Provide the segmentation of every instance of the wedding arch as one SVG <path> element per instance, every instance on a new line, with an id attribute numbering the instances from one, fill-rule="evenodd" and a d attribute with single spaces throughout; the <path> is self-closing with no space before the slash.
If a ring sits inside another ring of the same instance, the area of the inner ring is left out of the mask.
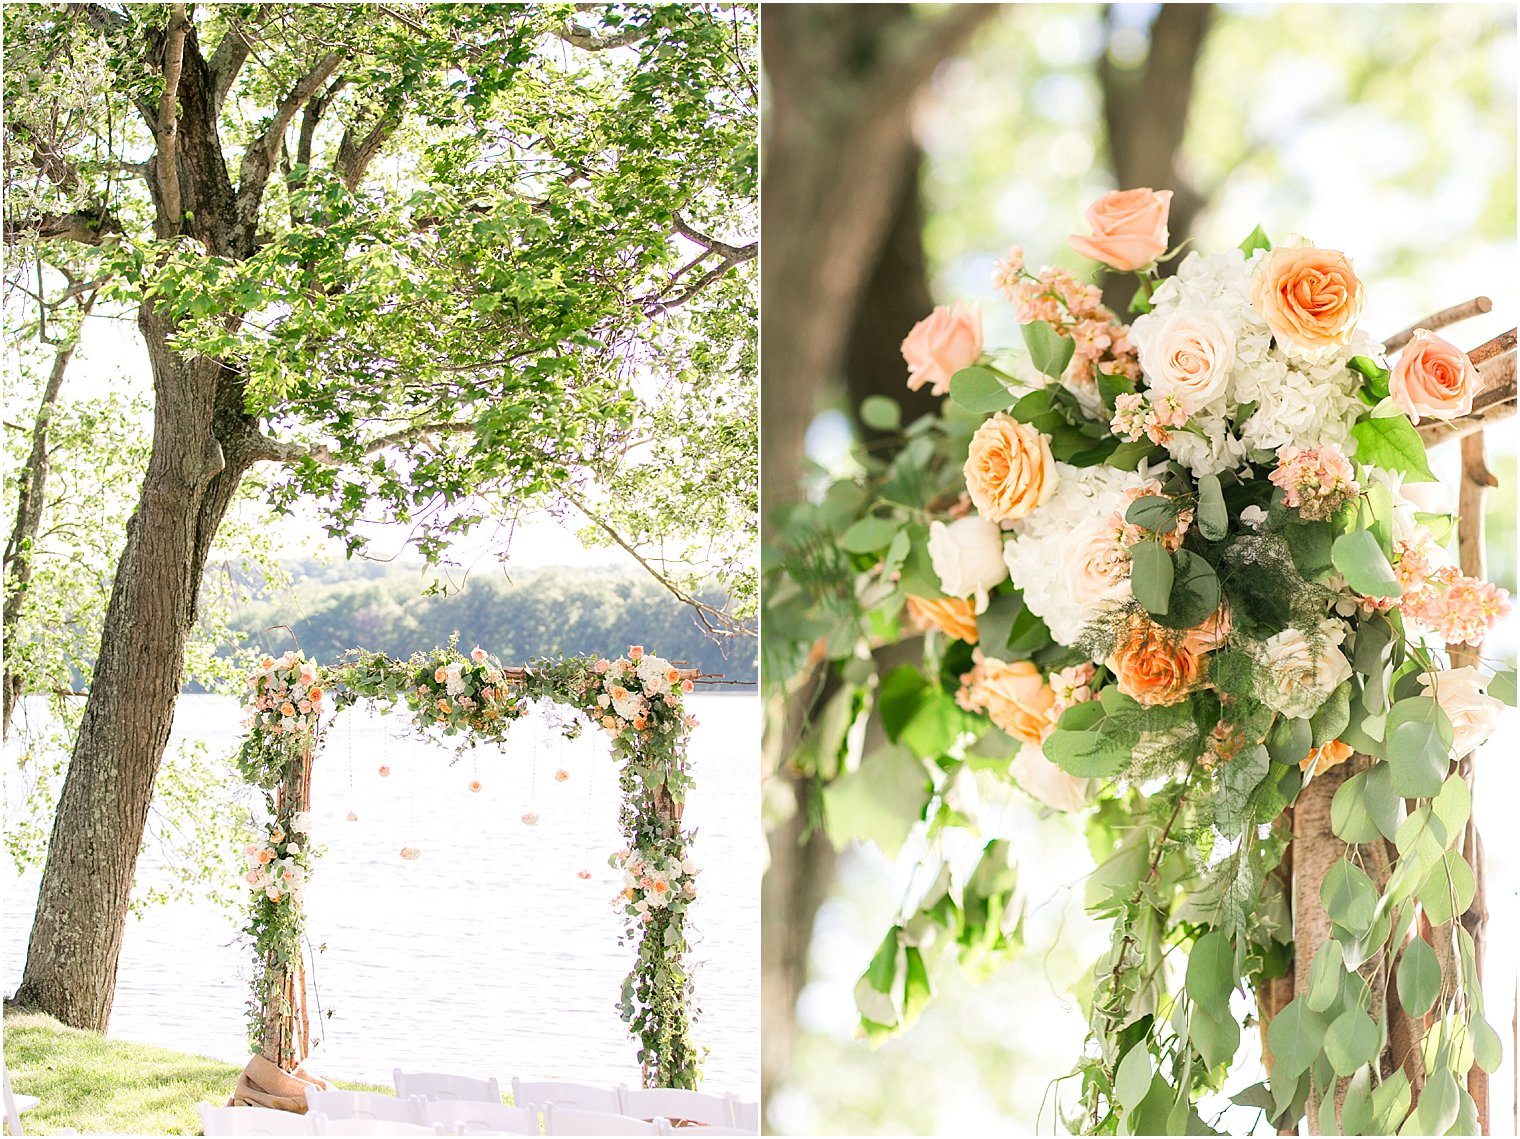
<path id="1" fill-rule="evenodd" d="M 466 655 L 451 645 L 402 660 L 354 649 L 335 665 L 319 665 L 295 651 L 264 659 L 247 679 L 248 733 L 236 757 L 242 775 L 265 794 L 268 816 L 265 832 L 245 849 L 252 900 L 247 932 L 256 958 L 249 1018 L 250 1046 L 284 1071 L 295 1071 L 311 1048 L 302 945 L 304 929 L 303 892 L 316 858 L 310 835 L 310 791 L 313 762 L 321 749 L 323 729 L 339 711 L 361 700 L 410 709 L 416 730 L 456 740 L 461 747 L 504 742 L 510 726 L 532 712 L 534 701 L 549 700 L 579 713 L 562 727 L 571 739 L 589 724 L 605 730 L 620 770 L 622 850 L 613 858 L 625 881 L 617 902 L 638 954 L 619 995 L 619 1012 L 638 1042 L 644 1086 L 695 1089 L 701 1056 L 692 1034 L 685 916 L 696 895 L 696 868 L 681 815 L 691 782 L 685 747 L 695 720 L 683 708 L 683 696 L 700 683 L 718 680 L 633 647 L 621 658 L 571 657 L 508 668 L 479 646 Z M 417 857 L 414 848 L 403 848 L 402 857 Z"/>

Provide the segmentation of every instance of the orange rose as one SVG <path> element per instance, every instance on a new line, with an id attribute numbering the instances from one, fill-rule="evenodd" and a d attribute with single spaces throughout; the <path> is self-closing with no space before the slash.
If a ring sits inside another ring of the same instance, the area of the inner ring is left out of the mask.
<path id="1" fill-rule="evenodd" d="M 1346 346 L 1352 336 L 1364 304 L 1363 287 L 1344 253 L 1308 247 L 1275 249 L 1267 254 L 1255 271 L 1252 286 L 1252 305 L 1267 323 L 1279 345 L 1314 350 Z"/>
<path id="2" fill-rule="evenodd" d="M 979 310 L 956 305 L 936 307 L 930 315 L 917 323 L 901 343 L 901 352 L 909 368 L 908 388 L 915 391 L 929 383 L 932 396 L 948 395 L 952 375 L 975 364 L 983 352 Z"/>
<path id="3" fill-rule="evenodd" d="M 1021 741 L 1038 745 L 1053 728 L 1050 712 L 1055 700 L 1054 692 L 1036 666 L 1030 660 L 1009 663 L 984 657 L 967 677 L 969 702 L 974 706 L 985 710 L 994 724 Z"/>
<path id="4" fill-rule="evenodd" d="M 1058 483 L 1049 438 L 1030 426 L 999 412 L 981 425 L 971 440 L 964 471 L 969 496 L 983 518 L 990 522 L 1001 523 L 1022 518 L 1050 498 Z"/>
<path id="5" fill-rule="evenodd" d="M 1482 386 L 1477 370 L 1465 352 L 1427 330 L 1419 329 L 1404 348 L 1392 370 L 1389 380 L 1389 393 L 1395 403 L 1417 425 L 1422 417 L 1445 420 L 1471 412 L 1473 397 Z"/>
<path id="6" fill-rule="evenodd" d="M 1119 690 L 1144 705 L 1172 705 L 1184 699 L 1197 683 L 1200 671 L 1198 654 L 1184 641 L 1176 643 L 1168 639 L 1163 630 L 1147 618 L 1137 615 L 1132 617 L 1126 634 L 1105 663 L 1115 676 Z"/>
<path id="7" fill-rule="evenodd" d="M 1332 740 L 1312 750 L 1299 764 L 1301 770 L 1311 777 L 1319 774 L 1342 763 L 1352 756 L 1353 750 L 1350 746 L 1338 740 Z"/>
<path id="8" fill-rule="evenodd" d="M 296 713 L 296 708 L 288 702 L 282 704 L 280 710 L 282 715 L 288 717 L 293 717 Z"/>
<path id="9" fill-rule="evenodd" d="M 1147 187 L 1123 191 L 1113 191 L 1102 196 L 1084 213 L 1093 235 L 1070 235 L 1070 244 L 1078 253 L 1122 271 L 1137 270 L 1153 262 L 1167 249 L 1169 209 L 1172 191 L 1155 192 Z"/>
<path id="10" fill-rule="evenodd" d="M 958 598 L 928 599 L 908 594 L 906 601 L 908 616 L 920 630 L 935 629 L 952 638 L 974 644 L 979 640 L 973 600 Z"/>

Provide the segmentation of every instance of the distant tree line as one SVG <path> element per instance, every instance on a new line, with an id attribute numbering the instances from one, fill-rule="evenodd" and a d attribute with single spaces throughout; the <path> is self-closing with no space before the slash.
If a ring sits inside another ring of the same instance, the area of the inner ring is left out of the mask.
<path id="1" fill-rule="evenodd" d="M 754 684 L 757 678 L 757 640 L 751 636 L 716 642 L 695 622 L 692 611 L 646 575 L 620 571 L 554 568 L 513 577 L 472 575 L 461 588 L 427 594 L 415 567 L 372 568 L 363 579 L 329 580 L 318 566 L 291 566 L 296 588 L 260 601 L 248 614 L 249 649 L 278 652 L 292 646 L 284 624 L 308 656 L 327 663 L 358 647 L 403 657 L 444 644 L 456 632 L 464 650 L 480 644 L 508 664 L 527 663 L 537 658 L 584 654 L 620 655 L 634 643 L 707 672 Z M 724 595 L 715 588 L 700 599 L 722 606 Z"/>

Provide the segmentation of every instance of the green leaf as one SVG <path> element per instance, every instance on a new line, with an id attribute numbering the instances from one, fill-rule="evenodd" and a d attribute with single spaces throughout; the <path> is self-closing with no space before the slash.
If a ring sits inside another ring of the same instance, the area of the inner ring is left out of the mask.
<path id="1" fill-rule="evenodd" d="M 1271 251 L 1272 243 L 1259 223 L 1244 240 L 1240 243 L 1239 248 L 1248 261 L 1257 250 Z"/>
<path id="2" fill-rule="evenodd" d="M 1333 921 L 1359 937 L 1372 930 L 1378 896 L 1378 890 L 1366 873 L 1346 859 L 1341 858 L 1331 865 L 1322 883 L 1320 894 L 1323 906 Z"/>
<path id="3" fill-rule="evenodd" d="M 1408 1078 L 1402 1068 L 1396 1068 L 1394 1073 L 1373 1089 L 1371 1100 L 1376 1121 L 1375 1127 L 1369 1130 L 1369 1134 L 1393 1135 L 1397 1127 L 1405 1118 L 1411 1103 L 1411 1090 Z"/>
<path id="4" fill-rule="evenodd" d="M 839 540 L 841 547 L 852 553 L 867 554 L 887 549 L 899 528 L 899 524 L 891 520 L 868 517 L 859 520 L 853 524 L 841 535 Z"/>
<path id="5" fill-rule="evenodd" d="M 1417 1020 L 1429 1012 L 1439 994 L 1442 979 L 1439 962 L 1432 948 L 1422 937 L 1416 936 L 1403 949 L 1397 972 L 1397 991 L 1400 1004 L 1406 1013 Z"/>
<path id="6" fill-rule="evenodd" d="M 1317 747 L 1336 739 L 1350 722 L 1350 681 L 1340 684 L 1310 718 L 1312 744 Z"/>
<path id="7" fill-rule="evenodd" d="M 1327 1027 L 1324 1017 L 1310 1008 L 1303 997 L 1296 997 L 1271 1022 L 1268 1029 L 1268 1045 L 1273 1058 L 1273 1082 L 1292 1080 L 1308 1069 L 1321 1051 Z"/>
<path id="8" fill-rule="evenodd" d="M 1431 803 L 1431 810 L 1441 822 L 1447 835 L 1452 836 L 1459 834 L 1471 815 L 1471 793 L 1466 781 L 1459 772 L 1454 772 L 1445 781 Z"/>
<path id="9" fill-rule="evenodd" d="M 932 988 L 925 963 L 918 947 L 910 945 L 904 948 L 905 969 L 901 1025 L 904 1030 L 911 1028 L 932 997 Z"/>
<path id="10" fill-rule="evenodd" d="M 1198 478 L 1199 496 L 1197 518 L 1200 531 L 1210 542 L 1224 539 L 1228 532 L 1228 516 L 1223 497 L 1219 477 L 1213 473 Z"/>
<path id="11" fill-rule="evenodd" d="M 1380 1034 L 1377 1026 L 1368 1014 L 1359 1008 L 1352 1008 L 1343 1013 L 1332 1022 L 1326 1033 L 1324 1047 L 1337 1075 L 1343 1077 L 1351 1076 L 1357 1069 L 1373 1060 L 1379 1052 Z"/>
<path id="12" fill-rule="evenodd" d="M 1327 938 L 1316 953 L 1310 968 L 1306 998 L 1310 1010 L 1321 1013 L 1325 1012 L 1335 1004 L 1341 992 L 1346 972 L 1341 944 L 1333 938 Z"/>
<path id="13" fill-rule="evenodd" d="M 1133 756 L 1129 749 L 1117 746 L 1095 731 L 1071 731 L 1058 728 L 1043 742 L 1042 749 L 1045 756 L 1069 774 L 1081 778 L 1091 777 L 1105 779 L 1113 777 L 1129 766 Z"/>
<path id="14" fill-rule="evenodd" d="M 860 419 L 867 427 L 884 432 L 898 430 L 901 425 L 901 405 L 894 399 L 879 394 L 868 396 L 860 405 Z"/>
<path id="15" fill-rule="evenodd" d="M 1375 1120 L 1371 1102 L 1371 1066 L 1362 1066 L 1350 1079 L 1341 1113 L 1341 1133 L 1349 1135 L 1368 1134 Z"/>
<path id="16" fill-rule="evenodd" d="M 859 770 L 829 783 L 823 793 L 825 829 L 835 848 L 840 849 L 851 839 L 875 842 L 888 857 L 895 857 L 917 821 L 921 819 L 931 791 L 931 784 L 924 763 L 905 746 L 888 746 L 870 753 L 863 758 Z"/>
<path id="17" fill-rule="evenodd" d="M 1431 482 L 1437 480 L 1429 467 L 1424 445 L 1416 430 L 1405 415 L 1396 409 L 1390 415 L 1378 416 L 1375 408 L 1373 414 L 1355 425 L 1350 433 L 1357 444 L 1355 458 L 1359 463 L 1376 466 L 1388 471 L 1403 473 L 1407 482 Z"/>
<path id="18" fill-rule="evenodd" d="M 1126 1053 L 1117 1068 L 1114 1083 L 1115 1098 L 1126 1112 L 1133 1112 L 1138 1108 L 1150 1090 L 1153 1075 L 1153 1071 L 1149 1052 L 1143 1039 L 1132 1046 Z"/>
<path id="19" fill-rule="evenodd" d="M 1270 756 L 1275 762 L 1286 765 L 1296 765 L 1307 757 L 1312 748 L 1312 733 L 1309 719 L 1288 719 L 1280 716 L 1274 723 L 1266 741 Z"/>
<path id="20" fill-rule="evenodd" d="M 1156 495 L 1147 495 L 1135 499 L 1126 510 L 1125 519 L 1127 523 L 1157 532 L 1169 532 L 1174 529 L 1183 505 L 1177 500 L 1169 497 Z"/>
<path id="21" fill-rule="evenodd" d="M 1173 562 L 1170 552 L 1158 541 L 1144 540 L 1130 548 L 1131 564 L 1131 586 L 1135 598 L 1151 615 L 1166 615 L 1174 580 Z"/>
<path id="22" fill-rule="evenodd" d="M 1034 321 L 1021 325 L 1021 332 L 1033 364 L 1038 371 L 1053 379 L 1060 379 L 1074 354 L 1075 342 L 1071 337 L 1061 335 L 1050 322 Z"/>
<path id="23" fill-rule="evenodd" d="M 1462 916 L 1472 904 L 1476 888 L 1475 876 L 1469 864 L 1457 850 L 1447 850 L 1440 861 L 1431 871 L 1418 893 L 1420 901 L 1426 915 L 1434 925 L 1443 925 Z"/>
<path id="24" fill-rule="evenodd" d="M 1332 830 L 1337 837 L 1348 843 L 1366 843 L 1381 837 L 1381 832 L 1372 817 L 1366 801 L 1367 779 L 1371 771 L 1359 773 L 1345 782 L 1336 792 L 1332 802 Z"/>
<path id="25" fill-rule="evenodd" d="M 1196 940 L 1189 954 L 1186 971 L 1186 988 L 1196 1002 L 1210 1007 L 1228 1009 L 1229 998 L 1236 984 L 1234 951 L 1228 938 L 1221 931 L 1210 931 Z"/>
<path id="26" fill-rule="evenodd" d="M 1469 1026 L 1470 1037 L 1475 1061 L 1482 1069 L 1491 1074 L 1495 1072 L 1502 1062 L 1502 1047 L 1500 1039 L 1494 1029 L 1482 1015 L 1474 1013 Z"/>
<path id="27" fill-rule="evenodd" d="M 1332 563 L 1346 580 L 1348 586 L 1358 593 L 1371 597 L 1397 597 L 1402 593 L 1402 589 L 1375 536 L 1369 530 L 1354 530 L 1335 539 L 1331 551 Z"/>
<path id="28" fill-rule="evenodd" d="M 1414 1110 L 1398 1133 L 1401 1136 L 1443 1136 L 1458 1117 L 1459 1105 L 1458 1087 L 1451 1071 L 1443 1066 L 1435 1070 L 1430 1076 Z"/>
<path id="29" fill-rule="evenodd" d="M 1365 806 L 1382 836 L 1391 841 L 1396 837 L 1402 818 L 1401 814 L 1403 806 L 1402 798 L 1392 789 L 1392 769 L 1385 763 L 1375 763 L 1368 771 L 1364 789 Z"/>
<path id="30" fill-rule="evenodd" d="M 1204 558 L 1185 549 L 1179 549 L 1172 554 L 1174 573 L 1173 583 L 1166 614 L 1157 616 L 1157 623 L 1175 630 L 1189 629 L 1200 624 L 1218 610 L 1220 599 L 1220 583 L 1214 568 Z"/>
<path id="31" fill-rule="evenodd" d="M 1491 696 L 1512 708 L 1517 706 L 1517 673 L 1515 669 L 1504 669 L 1497 672 L 1487 684 L 1487 693 Z"/>
<path id="32" fill-rule="evenodd" d="M 1123 394 L 1132 394 L 1136 389 L 1134 381 L 1123 375 L 1111 375 L 1100 370 L 1096 374 L 1098 386 L 1106 408 L 1111 413 L 1115 410 L 1117 396 Z"/>
<path id="33" fill-rule="evenodd" d="M 1005 410 L 1015 402 L 1015 396 L 994 370 L 983 366 L 974 366 L 957 371 L 951 378 L 950 399 L 971 412 L 987 413 Z"/>
<path id="34" fill-rule="evenodd" d="M 1229 1062 L 1234 1056 L 1240 1044 L 1240 1027 L 1226 1003 L 1217 1007 L 1217 1016 L 1214 1008 L 1195 1001 L 1189 1017 L 1189 1036 L 1197 1052 L 1211 1068 Z"/>
<path id="35" fill-rule="evenodd" d="M 1428 798 L 1438 793 L 1450 769 L 1450 751 L 1453 739 L 1452 727 L 1447 716 L 1431 696 L 1413 696 L 1397 701 L 1391 708 L 1386 721 L 1386 750 L 1393 792 L 1405 798 Z"/>
<path id="36" fill-rule="evenodd" d="M 1027 424 L 1048 435 L 1068 426 L 1067 417 L 1055 404 L 1055 394 L 1060 388 L 1049 386 L 1030 392 L 1019 398 L 1009 413 L 1014 419 Z"/>

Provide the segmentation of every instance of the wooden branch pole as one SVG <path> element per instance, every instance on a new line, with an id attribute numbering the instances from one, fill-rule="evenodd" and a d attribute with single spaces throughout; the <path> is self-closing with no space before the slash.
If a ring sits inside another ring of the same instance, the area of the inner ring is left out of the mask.
<path id="1" fill-rule="evenodd" d="M 1345 852 L 1345 845 L 1331 830 L 1331 805 L 1337 788 L 1376 761 L 1361 755 L 1310 780 L 1292 807 L 1293 841 L 1289 848 L 1295 951 L 1291 993 L 1271 986 L 1257 998 L 1264 1023 L 1293 997 L 1307 994 L 1309 970 L 1316 954 L 1331 933 L 1331 923 L 1319 896 L 1327 869 Z M 1452 439 L 1461 440 L 1462 466 L 1457 527 L 1460 568 L 1465 575 L 1483 578 L 1483 500 L 1487 488 L 1497 485 L 1485 462 L 1483 427 L 1516 412 L 1516 333 L 1513 329 L 1468 352 L 1483 381 L 1470 415 L 1451 421 L 1427 421 L 1417 429 L 1428 447 Z M 1418 1042 L 1428 1026 L 1416 1023 L 1401 1009 L 1391 980 L 1397 952 L 1362 971 L 1372 993 L 1371 1012 L 1385 1024 L 1387 1043 L 1379 1064 L 1385 1075 L 1402 1066 L 1409 1079 L 1416 1103 L 1426 1081 Z M 1481 840 L 1470 818 L 1460 848 L 1473 867 L 1477 888 L 1472 905 L 1458 919 L 1473 939 L 1481 979 L 1486 913 Z M 1384 342 L 1390 354 L 1408 344 L 1417 329 L 1435 330 L 1492 310 L 1488 298 L 1480 297 L 1429 316 Z M 1425 936 L 1431 941 L 1443 968 L 1443 994 L 1455 993 L 1459 980 L 1452 925 L 1433 928 L 1422 918 L 1413 936 Z M 1392 863 L 1388 844 L 1380 841 L 1356 846 L 1349 855 L 1365 869 L 1380 892 L 1386 887 Z M 1467 1089 L 1476 1104 L 1481 1133 L 1489 1133 L 1490 1108 L 1488 1074 L 1475 1064 L 1467 1076 Z M 1483 646 L 1454 646 L 1449 654 L 1454 668 L 1478 662 Z M 1305 1113 L 1308 1134 L 1320 1134 L 1320 1096 L 1312 1094 Z M 1473 756 L 1460 756 L 1457 769 L 1472 785 Z M 1336 1120 L 1345 1098 L 1347 1081 L 1339 1080 L 1335 1092 Z M 1264 1055 L 1270 1073 L 1272 1056 Z"/>

